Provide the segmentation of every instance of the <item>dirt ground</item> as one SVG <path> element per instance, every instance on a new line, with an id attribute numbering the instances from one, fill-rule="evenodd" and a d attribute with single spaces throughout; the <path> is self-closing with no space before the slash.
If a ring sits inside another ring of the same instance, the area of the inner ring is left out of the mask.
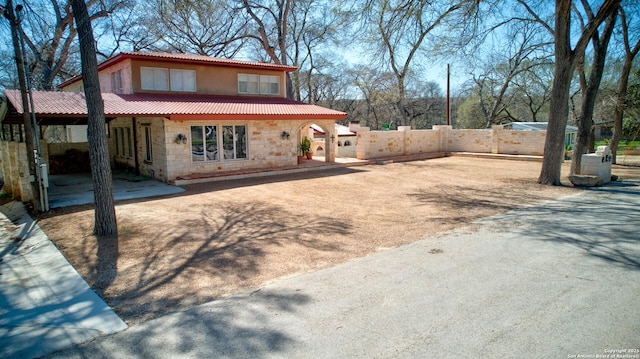
<path id="1" fill-rule="evenodd" d="M 126 322 L 133 324 L 240 292 L 251 290 L 278 278 L 313 271 L 417 240 L 433 234 L 466 225 L 479 218 L 581 191 L 569 186 L 559 187 L 541 186 L 536 183 L 541 163 L 455 157 L 431 160 L 345 168 L 301 174 L 185 186 L 186 192 L 174 196 L 116 203 L 120 240 L 98 243 L 92 235 L 93 209 L 89 206 L 60 209 L 40 218 L 39 225 L 84 278 Z M 640 169 L 616 167 L 614 174 L 639 176 Z"/>

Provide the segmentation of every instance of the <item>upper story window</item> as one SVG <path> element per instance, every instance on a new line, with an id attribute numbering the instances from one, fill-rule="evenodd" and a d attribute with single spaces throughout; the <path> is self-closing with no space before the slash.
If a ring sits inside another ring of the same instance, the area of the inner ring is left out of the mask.
<path id="1" fill-rule="evenodd" d="M 119 94 L 123 93 L 122 72 L 122 70 L 119 70 L 112 73 L 111 74 L 111 78 L 112 92 L 115 93 Z"/>
<path id="2" fill-rule="evenodd" d="M 196 92 L 196 85 L 195 70 L 188 70 L 170 69 L 170 86 L 172 91 Z"/>
<path id="3" fill-rule="evenodd" d="M 171 69 L 163 68 L 141 67 L 141 89 L 146 90 L 167 91 L 170 89 L 171 91 L 190 92 L 196 92 L 196 72 L 193 70 Z"/>
<path id="4" fill-rule="evenodd" d="M 238 77 L 238 92 L 245 94 L 259 94 L 259 75 L 239 74 Z"/>
<path id="5" fill-rule="evenodd" d="M 280 76 L 240 74 L 238 76 L 238 92 L 241 94 L 259 94 L 280 95 Z"/>
<path id="6" fill-rule="evenodd" d="M 144 90 L 152 90 L 169 91 L 169 78 L 168 69 L 162 68 L 141 67 L 141 88 Z"/>
<path id="7" fill-rule="evenodd" d="M 281 79 L 277 76 L 272 76 L 260 75 L 260 90 L 261 94 L 265 94 L 278 95 L 280 92 L 279 83 Z"/>

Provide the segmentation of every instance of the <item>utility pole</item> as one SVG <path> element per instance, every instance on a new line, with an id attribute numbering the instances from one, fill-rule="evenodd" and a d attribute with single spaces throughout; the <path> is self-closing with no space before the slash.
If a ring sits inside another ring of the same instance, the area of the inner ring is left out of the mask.
<path id="1" fill-rule="evenodd" d="M 26 70 L 24 64 L 24 58 L 23 47 L 21 44 L 20 13 L 23 9 L 22 5 L 17 5 L 14 12 L 13 0 L 6 0 L 6 7 L 0 7 L 0 11 L 10 23 L 11 31 L 20 90 L 23 110 L 24 139 L 26 148 L 30 181 L 32 185 L 32 191 L 35 204 L 40 197 L 41 185 L 39 178 L 39 152 L 36 147 L 36 141 L 40 141 L 36 136 L 34 124 L 32 123 L 30 113 L 34 109 L 29 104 L 28 88 Z M 29 159 L 32 155 L 36 156 L 33 160 Z M 44 210 L 42 203 L 39 209 Z"/>
<path id="2" fill-rule="evenodd" d="M 450 110 L 450 66 L 451 65 L 447 64 L 447 74 L 446 95 L 446 125 L 451 125 Z"/>

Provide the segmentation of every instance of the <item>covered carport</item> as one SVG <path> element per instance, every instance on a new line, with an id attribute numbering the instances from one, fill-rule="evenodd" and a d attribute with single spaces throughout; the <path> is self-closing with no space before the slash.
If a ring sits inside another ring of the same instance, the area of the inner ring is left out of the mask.
<path id="1" fill-rule="evenodd" d="M 93 203 L 93 185 L 88 154 L 89 145 L 86 140 L 78 142 L 67 142 L 70 128 L 78 127 L 81 131 L 70 131 L 77 133 L 86 131 L 87 119 L 86 108 L 82 97 L 72 93 L 67 96 L 63 92 L 56 95 L 65 97 L 64 108 L 53 103 L 48 104 L 45 111 L 40 111 L 35 114 L 42 161 L 47 167 L 47 208 L 52 208 Z M 0 115 L 1 124 L 0 131 L 0 152 L 2 160 L 1 166 L 4 182 L 3 192 L 23 201 L 27 201 L 33 198 L 28 170 L 26 147 L 22 108 L 18 108 L 10 101 L 3 99 L 2 105 L 3 111 Z M 170 185 L 126 172 L 113 170 L 114 199 L 119 200 L 172 194 L 182 192 L 182 188 Z M 57 129 L 57 138 L 52 141 L 51 134 L 53 128 Z M 105 126 L 115 117 L 107 117 Z M 39 92 L 34 92 L 37 98 Z"/>

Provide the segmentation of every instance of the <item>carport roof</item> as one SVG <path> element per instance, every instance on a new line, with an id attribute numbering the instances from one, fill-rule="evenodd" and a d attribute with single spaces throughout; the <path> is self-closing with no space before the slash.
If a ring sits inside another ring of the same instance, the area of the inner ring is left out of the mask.
<path id="1" fill-rule="evenodd" d="M 279 97 L 220 96 L 212 95 L 180 94 L 125 94 L 103 93 L 105 118 L 110 119 L 118 117 L 163 117 L 176 121 L 199 120 L 271 120 L 275 119 L 298 120 L 337 120 L 346 118 L 346 113 Z M 58 124 L 72 125 L 87 123 L 87 111 L 84 93 L 74 92 L 33 91 L 34 106 L 38 123 L 43 125 Z M 19 90 L 4 90 L 10 107 L 3 123 L 22 123 L 23 108 Z"/>

